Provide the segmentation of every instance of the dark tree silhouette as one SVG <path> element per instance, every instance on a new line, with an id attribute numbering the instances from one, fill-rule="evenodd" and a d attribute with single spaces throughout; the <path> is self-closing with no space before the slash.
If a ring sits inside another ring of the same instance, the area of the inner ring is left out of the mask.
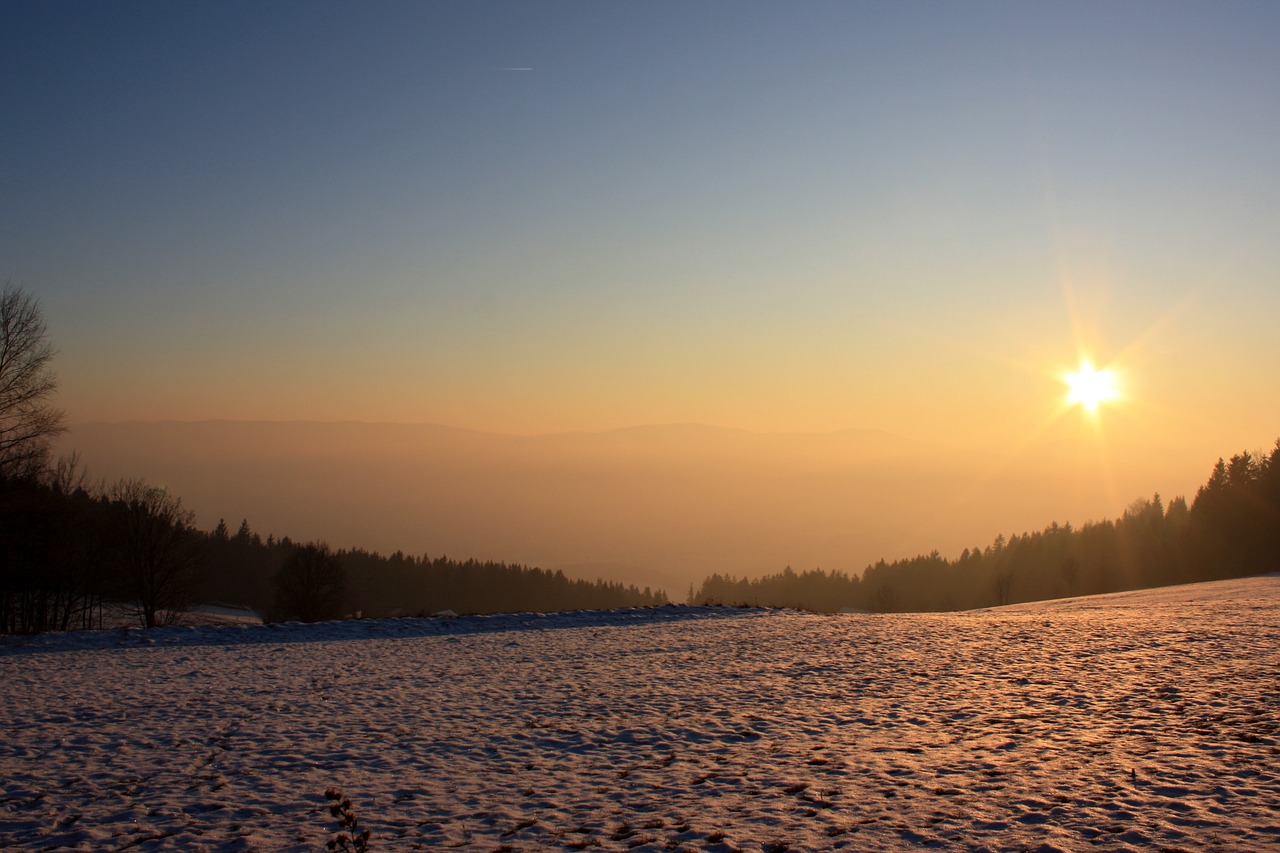
<path id="1" fill-rule="evenodd" d="M 235 535 L 226 535 L 228 528 L 222 519 L 210 534 L 203 534 L 206 570 L 202 596 L 205 601 L 247 606 L 262 614 L 269 614 L 273 607 L 272 579 L 288 557 L 292 556 L 295 546 L 287 536 L 268 547 L 244 520 Z"/>
<path id="2" fill-rule="evenodd" d="M 299 547 L 285 562 L 273 577 L 274 600 L 273 609 L 277 618 L 311 622 L 335 619 L 342 615 L 347 589 L 345 572 L 340 561 L 324 543 L 309 543 Z"/>
<path id="3" fill-rule="evenodd" d="M 0 480 L 0 633 L 26 633 L 96 627 L 106 589 L 100 555 L 96 504 L 84 490 L 65 481 Z"/>
<path id="4" fill-rule="evenodd" d="M 51 405 L 50 399 L 56 389 L 56 379 L 49 365 L 55 352 L 47 337 L 46 325 L 38 302 L 20 289 L 7 286 L 0 295 L 0 478 L 9 479 L 34 477 L 43 471 L 47 463 L 50 441 L 64 431 L 62 413 Z"/>
<path id="5" fill-rule="evenodd" d="M 200 544 L 193 526 L 194 514 L 183 507 L 180 499 L 162 488 L 150 486 L 139 479 L 118 481 L 108 492 L 107 542 L 114 569 L 117 592 L 125 600 L 133 603 L 145 628 L 180 621 L 184 611 L 194 604 L 200 588 Z"/>

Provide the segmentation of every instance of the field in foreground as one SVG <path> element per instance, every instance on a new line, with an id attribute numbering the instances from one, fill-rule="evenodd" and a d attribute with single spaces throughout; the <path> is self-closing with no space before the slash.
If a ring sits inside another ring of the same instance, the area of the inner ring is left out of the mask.
<path id="1" fill-rule="evenodd" d="M 0 849 L 321 851 L 334 830 L 322 793 L 333 785 L 349 794 L 376 850 L 896 850 L 925 846 L 958 850 L 1280 849 L 1280 576 L 1265 577 L 958 614 L 875 616 L 668 608 L 610 613 L 113 632 L 30 638 L 0 645 Z"/>

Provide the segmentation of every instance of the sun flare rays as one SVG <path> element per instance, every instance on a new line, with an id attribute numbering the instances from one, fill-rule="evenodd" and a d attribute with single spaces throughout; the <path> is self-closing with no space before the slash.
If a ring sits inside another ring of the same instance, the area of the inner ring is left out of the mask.
<path id="1" fill-rule="evenodd" d="M 1120 397 L 1115 370 L 1108 368 L 1098 369 L 1088 360 L 1082 360 L 1078 369 L 1062 376 L 1062 380 L 1068 386 L 1067 401 L 1072 404 L 1078 404 L 1091 414 L 1096 414 L 1101 404 L 1116 401 Z"/>

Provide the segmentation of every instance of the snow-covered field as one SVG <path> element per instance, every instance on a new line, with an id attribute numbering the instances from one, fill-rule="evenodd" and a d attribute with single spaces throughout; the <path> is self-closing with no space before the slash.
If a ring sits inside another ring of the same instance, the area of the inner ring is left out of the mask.
<path id="1" fill-rule="evenodd" d="M 335 828 L 322 795 L 332 785 L 347 792 L 375 850 L 896 850 L 925 846 L 961 850 L 1280 849 L 1280 577 L 1268 577 L 949 615 L 822 615 L 677 607 L 611 613 L 119 631 L 7 640 L 0 644 L 0 849 L 321 851 Z"/>

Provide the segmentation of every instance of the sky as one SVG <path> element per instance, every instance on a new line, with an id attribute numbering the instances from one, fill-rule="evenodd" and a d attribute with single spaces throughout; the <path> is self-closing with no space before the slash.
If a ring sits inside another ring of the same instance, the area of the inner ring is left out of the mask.
<path id="1" fill-rule="evenodd" d="M 1192 491 L 1218 456 L 1272 446 L 1280 432 L 1280 351 L 1273 331 L 1280 313 L 1280 5 L 1272 3 L 478 2 L 394 3 L 5 3 L 0 38 L 0 277 L 39 298 L 58 352 L 59 401 L 71 423 L 137 420 L 298 420 L 432 423 L 519 435 L 694 422 L 768 433 L 873 429 L 1022 466 L 1030 460 L 1113 485 L 1098 514 L 1132 498 L 1130 482 L 1168 493 Z M 1114 369 L 1120 396 L 1092 413 L 1067 405 L 1063 376 L 1086 358 Z"/>

